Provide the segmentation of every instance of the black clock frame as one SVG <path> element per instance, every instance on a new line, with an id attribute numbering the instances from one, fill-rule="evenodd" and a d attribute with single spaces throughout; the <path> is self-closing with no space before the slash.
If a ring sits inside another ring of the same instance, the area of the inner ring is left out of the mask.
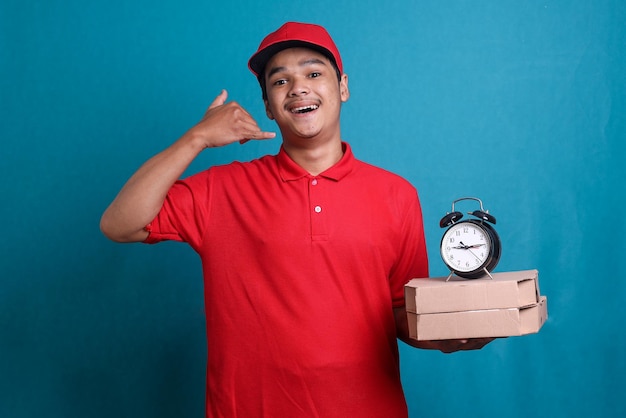
<path id="1" fill-rule="evenodd" d="M 444 262 L 451 272 L 450 276 L 448 276 L 448 281 L 453 274 L 468 279 L 475 279 L 487 276 L 492 277 L 490 273 L 497 265 L 500 259 L 502 250 L 501 240 L 495 229 L 489 223 L 495 224 L 497 219 L 483 209 L 482 200 L 472 197 L 465 197 L 455 200 L 452 204 L 452 211 L 442 218 L 439 226 L 443 228 L 448 227 L 442 237 L 440 245 L 440 254 Z M 462 223 L 472 223 L 485 231 L 485 234 L 490 243 L 490 249 L 488 257 L 481 267 L 468 272 L 457 271 L 447 263 L 441 252 L 443 245 L 443 240 L 448 230 L 453 226 Z M 474 200 L 478 201 L 480 205 L 480 210 L 467 213 L 478 218 L 459 221 L 462 217 L 462 213 L 454 210 L 456 203 L 462 200 Z"/>

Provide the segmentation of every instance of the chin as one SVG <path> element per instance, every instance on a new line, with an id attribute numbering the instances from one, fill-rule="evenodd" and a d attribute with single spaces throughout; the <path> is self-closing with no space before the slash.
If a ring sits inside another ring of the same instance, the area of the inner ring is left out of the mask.
<path id="1" fill-rule="evenodd" d="M 313 129 L 301 130 L 295 129 L 291 129 L 289 135 L 290 137 L 298 139 L 304 139 L 306 140 L 310 139 L 314 139 L 320 135 L 321 131 L 322 130 Z"/>

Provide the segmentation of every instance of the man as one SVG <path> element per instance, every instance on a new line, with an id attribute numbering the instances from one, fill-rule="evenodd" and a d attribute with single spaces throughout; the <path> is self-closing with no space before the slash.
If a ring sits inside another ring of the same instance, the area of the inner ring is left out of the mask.
<path id="1" fill-rule="evenodd" d="M 267 116 L 277 122 L 283 141 L 279 154 L 247 162 L 214 167 L 183 180 L 177 180 L 202 150 L 241 141 L 272 139 L 276 134 L 262 131 L 252 117 L 222 91 L 210 106 L 202 120 L 168 148 L 149 160 L 132 176 L 103 215 L 100 228 L 107 237 L 120 242 L 176 240 L 186 242 L 201 256 L 204 276 L 208 345 L 206 417 L 405 417 L 407 410 L 399 375 L 397 338 L 418 347 L 439 349 L 446 352 L 481 347 L 490 340 L 420 342 L 409 340 L 402 286 L 413 277 L 428 277 L 428 267 L 419 200 L 415 189 L 403 178 L 355 159 L 349 145 L 341 140 L 340 109 L 349 97 L 348 82 L 338 50 L 326 30 L 317 25 L 289 22 L 265 38 L 248 63 L 261 85 Z"/>

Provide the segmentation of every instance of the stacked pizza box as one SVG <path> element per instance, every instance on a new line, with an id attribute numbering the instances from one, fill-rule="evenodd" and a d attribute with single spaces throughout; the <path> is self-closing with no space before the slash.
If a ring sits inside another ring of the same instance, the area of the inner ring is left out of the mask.
<path id="1" fill-rule="evenodd" d="M 538 332 L 547 318 L 547 298 L 540 295 L 537 270 L 493 273 L 482 278 L 469 280 L 456 277 L 416 278 L 405 284 L 405 295 L 410 337 L 417 340 L 431 340 L 518 336 Z"/>

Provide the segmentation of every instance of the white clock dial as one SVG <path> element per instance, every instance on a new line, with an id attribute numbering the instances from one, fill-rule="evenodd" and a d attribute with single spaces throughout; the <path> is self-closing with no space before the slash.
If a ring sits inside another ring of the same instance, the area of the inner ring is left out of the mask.
<path id="1" fill-rule="evenodd" d="M 483 267 L 489 257 L 491 249 L 491 243 L 489 238 L 481 227 L 476 224 L 468 222 L 462 222 L 454 225 L 448 229 L 443 237 L 441 244 L 441 252 L 443 260 L 451 269 L 461 272 L 469 272 Z"/>

